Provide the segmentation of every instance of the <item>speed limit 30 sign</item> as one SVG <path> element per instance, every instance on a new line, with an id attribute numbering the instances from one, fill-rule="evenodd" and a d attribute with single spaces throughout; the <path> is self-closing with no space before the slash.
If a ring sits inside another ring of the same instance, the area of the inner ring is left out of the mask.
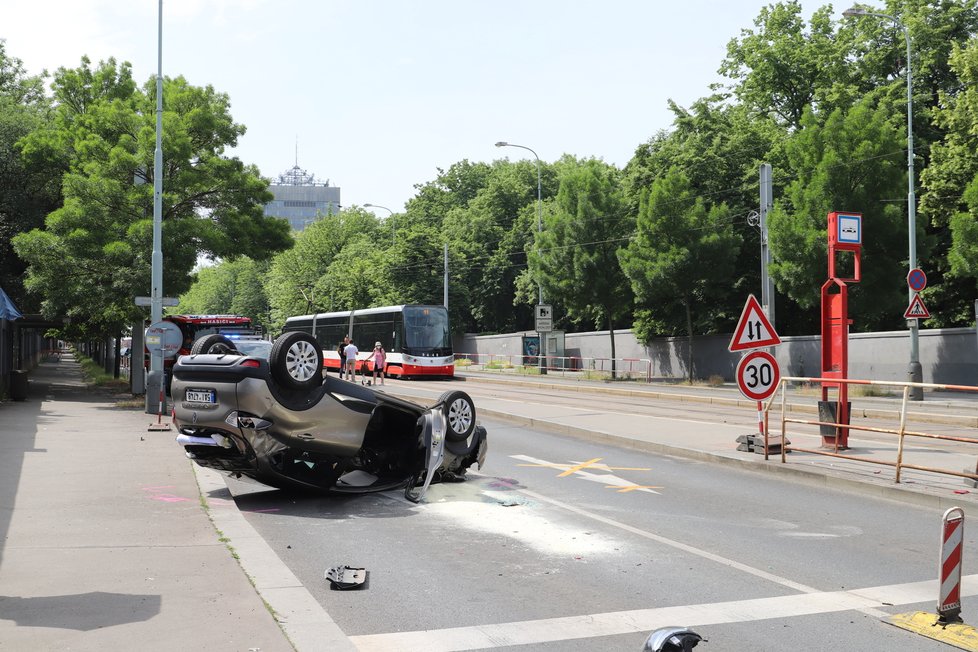
<path id="1" fill-rule="evenodd" d="M 738 386 L 742 394 L 748 399 L 760 401 L 770 397 L 775 391 L 780 381 L 780 370 L 776 359 L 766 351 L 757 350 L 745 355 L 738 364 L 736 372 Z"/>

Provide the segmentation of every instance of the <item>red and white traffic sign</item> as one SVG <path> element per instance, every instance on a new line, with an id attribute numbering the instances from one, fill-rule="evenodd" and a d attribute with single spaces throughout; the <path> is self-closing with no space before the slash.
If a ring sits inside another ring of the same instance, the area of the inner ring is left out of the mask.
<path id="1" fill-rule="evenodd" d="M 780 381 L 780 370 L 776 359 L 770 354 L 765 351 L 753 351 L 742 358 L 737 367 L 736 374 L 738 386 L 742 394 L 747 398 L 752 400 L 761 401 L 771 396 L 775 391 Z"/>
<path id="2" fill-rule="evenodd" d="M 755 296 L 751 294 L 747 300 L 728 348 L 732 352 L 743 351 L 777 345 L 781 343 L 780 338 L 764 312 Z"/>
<path id="3" fill-rule="evenodd" d="M 907 282 L 910 289 L 915 292 L 920 292 L 927 286 L 927 278 L 925 273 L 920 268 L 915 268 L 910 270 L 907 276 Z"/>
<path id="4" fill-rule="evenodd" d="M 904 317 L 908 319 L 929 318 L 930 316 L 929 312 L 918 294 L 914 293 L 913 298 L 905 312 Z"/>

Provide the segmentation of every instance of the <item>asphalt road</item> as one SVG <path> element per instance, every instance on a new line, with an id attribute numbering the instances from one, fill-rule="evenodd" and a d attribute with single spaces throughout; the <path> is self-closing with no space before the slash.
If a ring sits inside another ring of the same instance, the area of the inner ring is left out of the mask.
<path id="1" fill-rule="evenodd" d="M 491 445 L 486 466 L 462 483 L 433 485 L 423 505 L 410 504 L 399 491 L 358 497 L 294 496 L 229 479 L 229 485 L 244 516 L 360 650 L 640 650 L 648 631 L 665 625 L 690 625 L 710 640 L 697 650 L 851 649 L 856 650 L 944 650 L 947 646 L 882 622 L 887 614 L 934 610 L 937 597 L 914 583 L 936 580 L 940 513 L 891 501 L 796 485 L 787 478 L 568 438 L 486 419 Z M 659 406 L 659 427 L 675 428 L 677 438 L 690 428 L 690 420 L 751 422 L 752 415 L 721 408 Z M 366 567 L 370 577 L 365 589 L 333 592 L 323 573 L 330 567 L 345 564 Z M 439 384 L 393 384 L 390 391 L 434 398 L 445 388 Z M 965 573 L 976 566 L 974 537 L 965 530 Z M 963 600 L 964 614 L 978 613 L 978 597 Z M 892 604 L 881 610 L 867 606 L 864 597 Z M 615 397 L 614 410 L 629 401 Z"/>

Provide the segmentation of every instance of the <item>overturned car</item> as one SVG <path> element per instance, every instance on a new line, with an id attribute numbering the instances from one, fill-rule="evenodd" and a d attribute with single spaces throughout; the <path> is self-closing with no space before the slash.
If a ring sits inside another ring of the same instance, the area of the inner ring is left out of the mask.
<path id="1" fill-rule="evenodd" d="M 172 397 L 177 440 L 197 464 L 279 488 L 361 493 L 404 487 L 407 499 L 419 502 L 432 482 L 461 480 L 471 465 L 483 466 L 487 446 L 485 429 L 476 423 L 476 408 L 467 394 L 456 390 L 445 392 L 435 404 L 427 407 L 323 374 L 323 354 L 317 339 L 303 332 L 287 332 L 275 340 L 267 359 L 241 354 L 232 341 L 221 335 L 206 335 L 194 343 L 189 356 L 180 356 L 173 368 Z"/>

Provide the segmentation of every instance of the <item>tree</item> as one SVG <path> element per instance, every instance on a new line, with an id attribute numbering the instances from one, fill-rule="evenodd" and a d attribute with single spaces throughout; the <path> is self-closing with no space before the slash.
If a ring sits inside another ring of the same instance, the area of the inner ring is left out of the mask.
<path id="1" fill-rule="evenodd" d="M 972 152 L 959 149 L 969 138 L 950 117 L 958 98 L 968 94 L 969 84 L 955 55 L 973 38 L 978 28 L 978 4 L 973 0 L 888 0 L 884 13 L 897 18 L 908 31 L 911 41 L 911 62 L 907 61 L 904 29 L 887 19 L 868 17 L 851 21 L 855 34 L 853 56 L 863 90 L 876 94 L 880 106 L 886 106 L 893 116 L 906 115 L 906 86 L 908 67 L 913 81 L 913 127 L 915 166 L 920 175 L 918 219 L 923 230 L 917 242 L 924 247 L 918 258 L 928 273 L 927 303 L 932 316 L 927 323 L 934 326 L 954 326 L 970 323 L 972 311 L 969 296 L 970 281 L 953 272 L 946 254 L 952 247 L 951 218 L 964 207 L 961 202 L 968 179 L 965 170 L 971 166 Z"/>
<path id="2" fill-rule="evenodd" d="M 454 207 L 445 216 L 442 230 L 448 243 L 450 258 L 450 295 L 459 286 L 467 288 L 449 301 L 455 328 L 469 332 L 496 332 L 528 328 L 532 315 L 529 305 L 515 302 L 514 280 L 526 266 L 525 244 L 531 240 L 536 229 L 537 174 L 535 162 L 525 160 L 512 163 L 501 159 L 493 162 L 484 184 L 464 208 Z M 546 193 L 555 183 L 553 169 L 541 162 L 541 175 Z"/>
<path id="3" fill-rule="evenodd" d="M 810 112 L 802 121 L 802 128 L 785 145 L 791 168 L 799 174 L 786 188 L 784 198 L 776 202 L 769 216 L 770 242 L 773 260 L 769 270 L 779 289 L 802 307 L 809 309 L 811 328 L 818 324 L 818 314 L 811 310 L 819 305 L 821 286 L 827 278 L 827 213 L 834 211 L 854 211 L 863 213 L 862 281 L 850 290 L 850 314 L 854 316 L 856 330 L 895 327 L 900 323 L 905 305 L 906 290 L 901 281 L 906 275 L 907 243 L 907 220 L 903 217 L 906 180 L 903 158 L 903 137 L 893 123 L 895 118 L 885 107 L 875 106 L 872 97 L 868 97 L 849 111 L 835 110 L 822 125 Z"/>
<path id="4" fill-rule="evenodd" d="M 541 283 L 544 295 L 560 303 L 572 321 L 593 324 L 595 328 L 607 327 L 611 340 L 612 378 L 615 374 L 615 347 L 614 330 L 616 323 L 632 311 L 632 297 L 629 286 L 621 271 L 617 256 L 632 229 L 632 223 L 624 208 L 617 169 L 599 160 L 589 159 L 563 169 L 559 177 L 560 185 L 552 210 L 546 217 L 544 228 L 528 251 L 530 275 Z"/>
<path id="5" fill-rule="evenodd" d="M 357 237 L 347 243 L 330 264 L 319 286 L 321 292 L 328 288 L 330 310 L 354 310 L 399 303 L 389 292 L 391 288 L 386 250 L 379 250 L 368 237 Z"/>
<path id="6" fill-rule="evenodd" d="M 470 202 L 486 184 L 491 168 L 487 163 L 471 163 L 467 159 L 451 165 L 447 171 L 438 168 L 438 175 L 434 181 L 416 185 L 417 193 L 407 204 L 407 212 L 411 221 L 421 220 L 433 225 L 439 225 L 452 208 L 466 208 Z"/>
<path id="7" fill-rule="evenodd" d="M 259 325 L 266 329 L 270 328 L 269 312 L 270 308 L 265 288 L 264 277 L 269 266 L 268 262 L 256 262 L 246 256 L 232 261 L 221 262 L 215 265 L 202 268 L 196 273 L 196 279 L 187 292 L 181 295 L 180 302 L 174 311 L 184 314 L 236 314 L 251 317 L 254 324 Z"/>
<path id="8" fill-rule="evenodd" d="M 692 339 L 697 326 L 708 328 L 715 320 L 718 301 L 730 291 L 730 279 L 742 240 L 732 229 L 729 210 L 725 204 L 709 205 L 696 191 L 683 171 L 674 167 L 642 193 L 635 237 L 619 254 L 622 268 L 630 281 L 639 307 L 635 327 L 637 337 L 647 344 L 654 335 L 686 332 L 688 339 L 686 368 L 688 381 L 692 382 L 694 375 L 692 364 Z"/>
<path id="9" fill-rule="evenodd" d="M 37 165 L 29 165 L 21 156 L 20 140 L 34 130 L 40 128 L 50 118 L 50 104 L 43 92 L 43 76 L 28 76 L 20 59 L 7 55 L 4 42 L 0 39 L 0 285 L 23 312 L 39 312 L 40 300 L 26 294 L 22 281 L 27 265 L 13 250 L 12 239 L 16 234 L 41 227 L 46 214 L 57 208 L 60 203 L 60 171 Z"/>
<path id="10" fill-rule="evenodd" d="M 836 34 L 831 16 L 833 7 L 825 6 L 815 11 L 807 25 L 801 16 L 801 3 L 797 0 L 764 6 L 754 22 L 756 30 L 742 30 L 740 39 L 732 39 L 727 46 L 727 55 L 718 72 L 734 81 L 732 89 L 737 98 L 753 111 L 770 114 L 788 129 L 798 128 L 805 111 L 815 108 L 827 111 L 840 106 L 848 106 L 856 92 L 853 68 L 849 66 L 846 56 L 849 51 L 851 33 L 847 31 Z"/>
<path id="11" fill-rule="evenodd" d="M 386 230 L 381 233 L 377 217 L 360 207 L 352 207 L 313 222 L 310 226 L 296 235 L 294 247 L 275 256 L 268 273 L 267 290 L 271 306 L 273 328 L 280 328 L 288 317 L 325 311 L 350 309 L 348 302 L 340 298 L 334 285 L 335 277 L 325 278 L 333 263 L 349 243 L 362 239 L 373 242 L 375 251 L 377 242 L 387 244 Z"/>
<path id="12" fill-rule="evenodd" d="M 120 328 L 142 316 L 133 305 L 133 296 L 150 294 L 155 133 L 155 82 L 151 79 L 142 90 L 135 87 L 128 64 L 110 59 L 93 68 L 86 57 L 78 69 L 58 69 L 52 86 L 57 104 L 53 121 L 23 139 L 24 155 L 29 163 L 62 168 L 64 205 L 47 216 L 45 229 L 35 229 L 14 238 L 15 251 L 29 264 L 25 286 L 42 297 L 44 314 L 69 318 L 69 333 L 86 336 L 118 333 Z M 259 261 L 292 244 L 287 222 L 263 216 L 263 205 L 272 198 L 257 169 L 225 154 L 226 147 L 233 147 L 246 129 L 231 119 L 228 97 L 210 87 L 198 88 L 179 78 L 164 80 L 163 150 L 163 225 L 164 287 L 166 294 L 181 294 L 191 286 L 191 273 L 200 255 L 230 260 L 245 253 Z"/>
<path id="13" fill-rule="evenodd" d="M 760 248 L 759 230 L 750 225 L 747 216 L 758 207 L 759 164 L 763 162 L 770 163 L 775 170 L 785 170 L 787 166 L 781 143 L 788 131 L 765 115 L 761 115 L 740 104 L 730 104 L 726 95 L 714 95 L 697 100 L 687 109 L 670 102 L 674 118 L 671 131 L 661 133 L 638 148 L 625 169 L 625 188 L 629 210 L 637 215 L 642 194 L 658 179 L 676 167 L 685 174 L 691 187 L 710 204 L 726 204 L 732 216 L 732 226 L 743 242 L 734 271 L 727 282 L 728 292 L 718 298 L 714 313 L 720 328 L 725 323 L 731 328 L 743 305 L 743 297 L 760 287 L 758 256 Z"/>
<path id="14" fill-rule="evenodd" d="M 928 302 L 933 295 L 938 310 L 932 310 L 932 321 L 941 326 L 955 326 L 969 323 L 973 317 L 971 299 L 978 277 L 974 254 L 978 246 L 978 193 L 978 163 L 974 154 L 978 147 L 978 92 L 974 89 L 978 80 L 978 41 L 973 41 L 965 47 L 955 47 L 950 64 L 960 77 L 964 89 L 957 94 L 941 94 L 941 108 L 935 112 L 935 123 L 946 132 L 944 138 L 931 148 L 931 164 L 921 174 L 922 191 L 919 211 L 934 228 L 940 249 L 949 251 L 947 259 L 937 259 L 928 271 L 940 283 L 928 291 Z"/>

